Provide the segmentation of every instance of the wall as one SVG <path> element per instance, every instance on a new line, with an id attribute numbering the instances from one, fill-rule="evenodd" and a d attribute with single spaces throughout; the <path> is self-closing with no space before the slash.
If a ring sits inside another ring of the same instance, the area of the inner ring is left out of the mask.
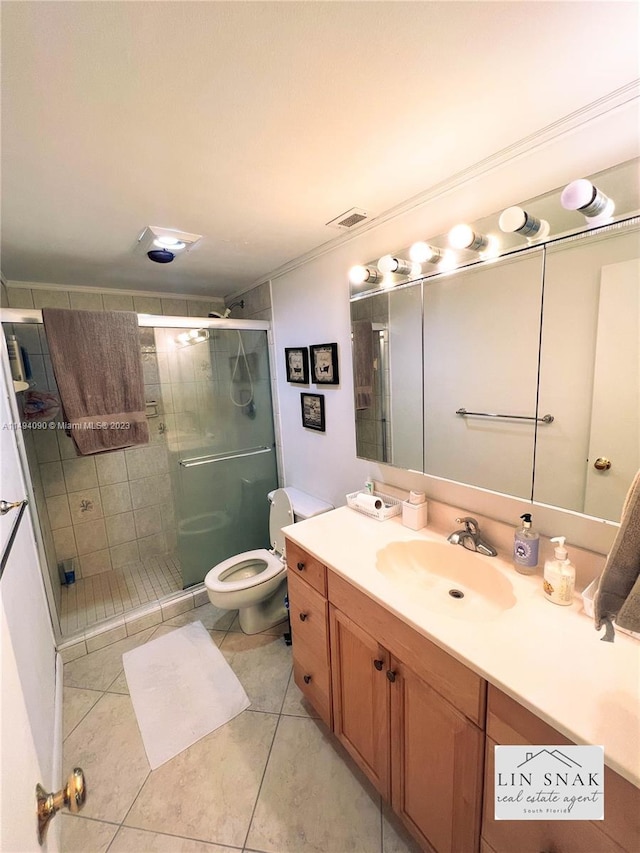
<path id="1" fill-rule="evenodd" d="M 77 457 L 74 444 L 63 430 L 28 430 L 26 446 L 52 586 L 59 605 L 59 585 L 55 563 L 74 557 L 77 578 L 124 567 L 152 555 L 172 552 L 176 543 L 176 523 L 169 472 L 168 440 L 170 428 L 177 428 L 172 394 L 163 400 L 153 329 L 140 328 L 146 401 L 156 401 L 158 417 L 149 418 L 150 444 L 144 447 L 129 448 L 91 457 Z M 222 311 L 224 301 L 154 296 L 142 294 L 22 286 L 10 282 L 6 289 L 7 307 L 24 308 L 58 307 L 93 310 L 126 310 L 172 316 L 207 316 L 209 311 Z M 43 326 L 18 324 L 12 329 L 5 323 L 5 331 L 16 335 L 29 354 L 36 389 L 57 391 Z"/>
<path id="2" fill-rule="evenodd" d="M 638 98 L 580 122 L 562 121 L 521 147 L 513 146 L 510 157 L 485 170 L 478 168 L 472 180 L 442 187 L 431 197 L 376 225 L 280 274 L 271 281 L 285 481 L 340 506 L 345 503 L 345 495 L 361 486 L 368 474 L 408 488 L 423 488 L 431 497 L 511 523 L 528 507 L 524 501 L 356 459 L 350 341 L 348 268 L 421 239 L 444 232 L 461 219 L 473 220 L 638 155 Z M 299 389 L 285 383 L 283 347 L 337 341 L 339 346 L 341 386 L 322 390 L 326 399 L 326 433 L 318 433 L 303 429 L 300 422 Z M 538 528 L 549 535 L 566 534 L 570 540 L 605 554 L 616 532 L 613 526 L 548 507 L 536 508 Z"/>

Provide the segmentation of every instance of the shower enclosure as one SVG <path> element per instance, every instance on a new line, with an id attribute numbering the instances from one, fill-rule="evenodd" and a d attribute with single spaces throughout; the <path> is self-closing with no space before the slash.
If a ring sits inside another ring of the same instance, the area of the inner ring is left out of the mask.
<path id="1" fill-rule="evenodd" d="M 269 546 L 267 493 L 278 486 L 267 338 L 269 322 L 138 315 L 150 444 L 79 458 L 72 442 L 58 425 L 64 418 L 55 405 L 57 390 L 50 363 L 40 310 L 2 309 L 3 330 L 16 336 L 30 366 L 30 390 L 17 393 L 19 411 L 28 413 L 39 398 L 53 394 L 54 403 L 43 417 L 24 415 L 22 432 L 29 472 L 31 500 L 39 526 L 36 530 L 55 627 L 64 639 L 112 617 L 123 615 L 199 583 L 213 565 L 240 551 Z"/>
<path id="2" fill-rule="evenodd" d="M 277 487 L 274 434 L 266 331 L 257 329 L 223 328 L 201 328 L 188 331 L 175 327 L 154 329 L 162 402 L 172 410 L 166 414 L 166 433 L 176 521 L 177 551 L 181 563 L 184 588 L 202 581 L 210 567 L 234 554 L 268 545 L 269 540 L 267 493 Z"/>

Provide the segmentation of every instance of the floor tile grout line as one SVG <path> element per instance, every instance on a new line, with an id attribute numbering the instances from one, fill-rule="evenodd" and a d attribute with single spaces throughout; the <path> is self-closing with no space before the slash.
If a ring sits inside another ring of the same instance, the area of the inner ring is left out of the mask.
<path id="1" fill-rule="evenodd" d="M 118 824 L 112 823 L 111 825 L 119 826 L 105 853 L 108 853 L 120 830 L 129 830 L 138 831 L 152 835 L 157 835 L 169 838 L 196 842 L 214 846 L 220 846 L 224 849 L 228 849 L 231 851 L 237 851 L 237 853 L 242 853 L 243 848 L 231 844 L 222 845 L 217 842 L 213 842 L 194 836 L 188 836 L 169 833 L 165 831 L 152 830 L 142 827 L 127 825 L 123 822 L 122 824 Z"/>
<path id="2" fill-rule="evenodd" d="M 243 850 L 247 846 L 248 840 L 263 786 L 267 770 L 275 741 L 280 724 L 282 715 L 278 713 L 278 717 L 274 731 L 274 732 L 260 782 L 254 804 L 248 824 L 247 830 L 244 842 L 242 846 Z"/>
<path id="3" fill-rule="evenodd" d="M 101 693 L 100 697 L 93 704 L 76 724 L 71 731 L 68 732 L 66 736 L 63 736 L 62 742 L 63 746 L 66 741 L 82 722 L 94 709 L 104 696 L 107 691 L 94 690 L 93 688 L 75 688 L 70 685 L 63 685 L 63 703 L 64 701 L 64 691 L 67 689 L 74 689 L 91 690 L 92 692 Z"/>
<path id="4" fill-rule="evenodd" d="M 285 715 L 283 711 L 284 706 L 291 682 L 293 675 L 293 664 L 291 664 L 291 668 L 285 689 L 282 701 L 279 712 L 280 716 Z"/>

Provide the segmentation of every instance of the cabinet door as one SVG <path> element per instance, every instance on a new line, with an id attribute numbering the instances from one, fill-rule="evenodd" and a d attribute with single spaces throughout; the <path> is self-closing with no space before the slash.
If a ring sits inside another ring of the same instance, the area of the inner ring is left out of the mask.
<path id="1" fill-rule="evenodd" d="M 394 678 L 391 688 L 392 790 L 392 806 L 422 845 L 442 853 L 471 853 L 478 850 L 481 814 L 484 740 L 482 732 L 404 664 L 391 657 L 390 665 Z"/>
<path id="2" fill-rule="evenodd" d="M 635 853 L 639 849 L 636 845 L 628 848 L 621 847 L 604 833 L 597 823 L 583 820 L 575 821 L 556 820 L 552 821 L 528 820 L 494 820 L 494 763 L 496 742 L 487 737 L 486 759 L 485 800 L 483 827 L 483 837 L 496 853 L 512 853 L 516 850 L 520 853 L 624 853 Z M 605 781 L 605 803 L 607 798 L 607 790 Z"/>
<path id="3" fill-rule="evenodd" d="M 338 610 L 330 606 L 332 678 L 334 719 L 334 732 L 345 748 L 382 795 L 389 798 L 389 696 L 387 675 L 389 657 L 387 652 L 368 634 Z"/>

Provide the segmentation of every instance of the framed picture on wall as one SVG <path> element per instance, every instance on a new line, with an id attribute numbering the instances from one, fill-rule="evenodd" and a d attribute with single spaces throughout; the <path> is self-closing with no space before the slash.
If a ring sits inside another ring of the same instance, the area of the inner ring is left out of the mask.
<path id="1" fill-rule="evenodd" d="M 338 359 L 338 347 L 337 343 L 328 343 L 330 344 L 310 345 L 312 381 L 317 384 L 327 384 L 334 385 L 339 384 Z"/>
<path id="2" fill-rule="evenodd" d="M 301 403 L 302 421 L 303 427 L 324 432 L 325 426 L 324 395 L 301 393 Z"/>
<path id="3" fill-rule="evenodd" d="M 291 348 L 285 348 L 286 372 L 288 382 L 300 384 L 309 384 L 309 360 L 307 347 L 293 347 Z"/>

